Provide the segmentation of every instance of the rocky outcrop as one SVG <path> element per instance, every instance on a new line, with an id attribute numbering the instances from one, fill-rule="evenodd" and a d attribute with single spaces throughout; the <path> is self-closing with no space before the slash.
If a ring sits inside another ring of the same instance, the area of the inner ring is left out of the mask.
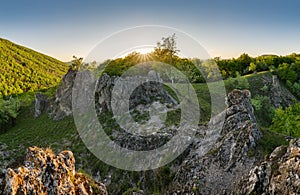
<path id="1" fill-rule="evenodd" d="M 128 101 L 123 97 L 126 97 L 128 92 L 133 92 L 130 94 L 129 105 L 129 109 L 132 109 L 140 104 L 149 104 L 155 101 L 160 101 L 166 103 L 176 104 L 176 101 L 168 93 L 165 89 L 159 76 L 155 71 L 150 71 L 146 77 L 139 76 L 125 77 L 116 77 L 114 76 L 110 77 L 109 75 L 105 74 L 97 80 L 96 85 L 95 95 L 96 101 L 96 110 L 99 115 L 105 110 L 112 111 L 112 100 L 122 105 L 124 101 Z M 118 85 L 115 89 L 115 85 Z"/>
<path id="2" fill-rule="evenodd" d="M 95 84 L 95 105 L 97 114 L 101 114 L 104 111 L 112 112 L 112 98 L 120 104 L 128 100 L 124 100 L 124 95 L 128 95 L 128 90 L 129 90 L 138 83 L 138 87 L 134 88 L 134 89 L 130 95 L 129 104 L 130 109 L 134 108 L 140 104 L 149 104 L 155 101 L 160 101 L 166 103 L 176 104 L 176 100 L 173 99 L 164 88 L 164 87 L 158 74 L 154 71 L 150 71 L 147 76 L 117 77 L 114 76 L 110 77 L 109 75 L 105 74 L 98 79 Z M 50 117 L 55 120 L 59 120 L 67 116 L 72 115 L 72 90 L 77 72 L 77 71 L 70 69 L 67 74 L 63 77 L 61 86 L 58 89 L 56 93 L 56 98 L 54 102 L 51 106 L 51 110 Z M 119 85 L 114 95 L 112 95 L 116 83 Z M 37 104 L 37 114 L 40 107 Z"/>
<path id="3" fill-rule="evenodd" d="M 217 194 L 228 193 L 232 191 L 235 183 L 243 176 L 245 176 L 257 160 L 255 156 L 255 150 L 256 144 L 261 135 L 260 131 L 256 124 L 256 120 L 253 113 L 253 109 L 250 102 L 251 95 L 248 90 L 241 91 L 239 90 L 234 90 L 228 94 L 226 101 L 227 107 L 225 121 L 219 138 L 212 149 L 203 156 L 197 156 L 197 149 L 202 147 L 203 142 L 198 142 L 195 147 L 185 159 L 175 177 L 174 184 L 175 189 L 172 193 L 182 194 L 180 193 L 201 194 Z"/>
<path id="4" fill-rule="evenodd" d="M 289 105 L 293 104 L 294 100 L 296 99 L 285 87 L 280 85 L 280 82 L 277 76 L 270 73 L 266 73 L 261 76 L 257 77 L 250 77 L 249 79 L 249 83 L 253 86 L 255 86 L 255 89 L 258 94 L 269 97 L 271 105 L 277 108 L 281 106 L 284 108 L 288 106 Z M 256 87 L 259 86 L 264 86 L 258 89 Z"/>
<path id="5" fill-rule="evenodd" d="M 268 158 L 267 160 L 261 163 L 257 166 L 250 170 L 249 174 L 242 179 L 237 184 L 232 194 L 300 194 L 300 139 L 295 139 L 290 141 L 289 147 L 284 146 L 280 146 L 275 149 Z"/>
<path id="6" fill-rule="evenodd" d="M 51 106 L 51 110 L 50 117 L 54 119 L 55 120 L 59 120 L 67 116 L 73 115 L 72 114 L 72 90 L 77 71 L 72 69 L 69 69 L 68 73 L 62 78 L 62 82 L 61 86 L 57 89 L 56 94 L 56 98 L 54 102 Z"/>
<path id="7" fill-rule="evenodd" d="M 106 187 L 103 184 L 96 182 L 84 174 L 78 173 L 75 170 L 75 159 L 71 151 L 63 151 L 56 156 L 54 154 L 49 148 L 45 150 L 35 147 L 28 148 L 24 165 L 14 170 L 10 168 L 5 170 L 5 177 L 0 186 L 0 194 L 12 194 L 10 195 L 18 194 L 100 194 L 107 195 Z"/>
<path id="8" fill-rule="evenodd" d="M 286 88 L 281 86 L 279 83 L 279 81 L 276 75 L 273 75 L 272 78 L 272 84 L 270 85 L 271 82 L 269 78 L 263 77 L 265 80 L 266 84 L 270 86 L 270 93 L 268 94 L 272 95 L 270 97 L 272 105 L 276 108 L 278 108 L 281 106 L 285 108 L 286 107 L 289 105 L 292 105 L 294 100 L 296 99 Z"/>
<path id="9" fill-rule="evenodd" d="M 37 117 L 38 117 L 42 114 L 48 111 L 49 107 L 49 104 L 50 102 L 48 98 L 45 94 L 37 93 L 36 95 L 35 93 L 34 108 L 35 106 L 34 112 L 34 116 Z"/>

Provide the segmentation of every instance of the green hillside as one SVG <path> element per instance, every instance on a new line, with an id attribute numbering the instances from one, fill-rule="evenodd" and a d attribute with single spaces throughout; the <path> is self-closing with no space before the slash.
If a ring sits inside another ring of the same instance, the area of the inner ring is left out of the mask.
<path id="1" fill-rule="evenodd" d="M 41 89 L 49 88 L 57 85 L 61 81 L 61 77 L 67 72 L 68 66 L 64 63 L 60 61 L 48 56 L 22 46 L 16 44 L 4 39 L 0 39 L 0 97 L 3 96 L 18 94 L 29 91 L 35 91 Z"/>
<path id="2" fill-rule="evenodd" d="M 105 178 L 109 172 L 113 172 L 111 179 L 111 184 L 107 186 L 108 190 L 121 193 L 131 189 L 135 185 L 139 185 L 140 174 L 144 174 L 149 177 L 151 172 L 142 173 L 118 170 L 98 160 L 94 155 L 90 153 L 81 140 L 72 117 L 67 117 L 59 121 L 52 121 L 45 112 L 41 117 L 33 118 L 33 104 L 26 107 L 22 107 L 13 127 L 9 127 L 6 132 L 0 134 L 0 146 L 5 144 L 4 152 L 13 151 L 3 158 L 3 162 L 7 162 L 15 166 L 24 158 L 26 148 L 30 146 L 36 146 L 45 148 L 49 147 L 56 152 L 64 150 L 72 150 L 76 159 L 76 167 L 86 173 L 93 175 L 99 171 L 102 178 Z M 274 131 L 270 131 L 268 127 L 263 127 L 259 124 L 263 135 L 259 143 L 258 149 L 261 154 L 268 154 L 273 151 L 275 147 L 286 144 L 285 135 L 276 133 Z M 169 173 L 170 165 L 165 166 L 156 170 L 156 174 L 151 176 L 152 179 L 144 182 L 149 186 L 150 191 L 159 193 L 167 189 L 174 176 L 171 171 Z M 193 86 L 196 92 L 203 115 L 209 115 L 210 111 L 210 98 L 208 89 L 205 83 L 194 83 Z M 261 88 L 264 87 L 263 77 L 270 77 L 272 73 L 266 72 L 256 74 L 252 74 L 242 78 L 251 83 L 255 81 L 255 86 L 251 87 L 252 96 L 262 95 Z M 100 122 L 105 124 L 106 130 L 108 132 L 115 127 L 111 119 L 111 113 L 104 113 L 99 118 Z M 178 113 L 168 113 L 167 123 L 173 124 L 180 120 Z M 230 81 L 225 80 L 225 85 L 230 91 Z M 257 116 L 261 116 L 261 113 L 255 110 Z M 0 171 L 1 169 L 1 159 L 0 161 Z M 215 85 L 220 84 L 216 81 Z M 203 119 L 208 120 L 205 116 Z"/>

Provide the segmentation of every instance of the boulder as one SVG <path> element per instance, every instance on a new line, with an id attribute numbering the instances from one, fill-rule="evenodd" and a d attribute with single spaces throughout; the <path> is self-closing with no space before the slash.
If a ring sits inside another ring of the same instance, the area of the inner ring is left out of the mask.
<path id="1" fill-rule="evenodd" d="M 93 179 L 83 174 L 75 172 L 75 159 L 71 151 L 63 151 L 56 156 L 50 149 L 43 149 L 35 147 L 29 147 L 27 150 L 26 158 L 23 166 L 21 166 L 16 169 L 9 168 L 5 170 L 5 177 L 0 186 L 0 194 L 9 194 L 13 195 L 18 194 L 86 194 L 100 194 L 107 195 L 106 187 L 101 183 L 95 182 Z"/>

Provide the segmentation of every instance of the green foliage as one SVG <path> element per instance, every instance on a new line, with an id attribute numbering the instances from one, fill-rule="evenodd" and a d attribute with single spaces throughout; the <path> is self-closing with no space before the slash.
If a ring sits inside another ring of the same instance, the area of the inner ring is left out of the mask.
<path id="1" fill-rule="evenodd" d="M 272 153 L 275 148 L 282 145 L 288 145 L 288 143 L 286 140 L 284 135 L 280 134 L 277 133 L 266 128 L 260 127 L 260 129 L 262 133 L 262 137 L 258 140 L 257 149 L 262 156 L 268 155 Z"/>
<path id="2" fill-rule="evenodd" d="M 98 119 L 100 123 L 101 123 L 103 128 L 105 132 L 108 136 L 112 135 L 112 131 L 115 130 L 120 130 L 120 127 L 113 117 L 113 113 L 111 112 L 105 111 L 107 112 L 105 112 L 98 116 Z"/>
<path id="3" fill-rule="evenodd" d="M 299 55 L 297 54 L 292 54 L 287 56 L 265 55 L 259 56 L 255 58 L 253 58 L 248 55 L 244 53 L 239 58 L 235 59 L 236 58 L 228 59 L 220 59 L 220 57 L 218 57 L 214 58 L 224 78 L 233 77 L 235 77 L 237 72 L 241 75 L 249 74 L 250 73 L 255 71 L 259 72 L 264 71 L 270 71 L 273 73 L 277 73 L 277 68 L 278 68 L 280 64 L 286 63 L 286 64 L 290 65 L 298 61 L 299 61 Z"/>
<path id="4" fill-rule="evenodd" d="M 152 53 L 142 54 L 135 52 L 132 53 L 123 58 L 119 58 L 111 60 L 107 60 L 104 64 L 105 68 L 101 68 L 101 74 L 105 72 L 109 75 L 120 76 L 127 70 L 135 65 L 147 62 L 160 62 L 168 64 L 174 67 L 186 76 L 191 83 L 204 83 L 207 81 L 216 81 L 220 74 L 224 79 L 228 79 L 228 89 L 240 88 L 241 89 L 248 88 L 249 86 L 246 80 L 240 77 L 253 72 L 257 72 L 268 71 L 274 74 L 278 74 L 279 78 L 285 81 L 289 81 L 289 89 L 300 99 L 300 94 L 299 90 L 300 86 L 300 54 L 293 54 L 285 56 L 267 55 L 258 56 L 254 58 L 245 53 L 243 53 L 239 58 L 225 59 L 218 58 L 203 60 L 195 58 L 191 59 L 181 58 L 175 54 L 179 51 L 176 46 L 176 37 L 174 33 L 173 35 L 162 39 L 162 41 L 157 43 L 157 46 Z M 180 76 L 178 75 L 168 67 L 163 66 L 159 63 L 155 64 L 156 63 L 149 65 L 145 65 L 137 70 L 139 74 L 147 74 L 149 70 L 154 69 L 161 73 L 161 78 L 165 81 L 174 83 L 175 82 L 182 82 Z"/>
<path id="5" fill-rule="evenodd" d="M 146 171 L 145 174 L 145 181 L 146 179 L 147 186 L 152 193 L 159 193 L 161 194 L 166 193 L 169 188 L 172 181 L 175 175 L 175 174 L 168 166 L 164 166 L 155 170 L 154 176 L 150 171 Z"/>
<path id="6" fill-rule="evenodd" d="M 228 91 L 232 91 L 234 89 L 249 89 L 249 83 L 247 79 L 247 78 L 240 76 L 240 74 L 239 73 L 235 73 L 237 74 L 236 78 L 229 77 L 227 80 L 226 85 L 226 90 Z"/>
<path id="7" fill-rule="evenodd" d="M 271 127 L 271 130 L 288 135 L 296 137 L 300 137 L 300 103 L 296 103 L 292 106 L 290 106 L 285 109 L 285 110 L 282 108 L 280 108 L 275 111 L 275 115 L 273 119 L 273 123 Z"/>
<path id="8" fill-rule="evenodd" d="M 300 98 L 300 81 L 292 83 L 290 80 L 287 80 L 286 83 L 287 86 L 294 95 L 298 98 Z"/>
<path id="9" fill-rule="evenodd" d="M 33 91 L 31 92 L 41 89 L 43 89 L 55 86 L 60 82 L 61 78 L 66 72 L 68 68 L 65 63 L 59 61 L 53 58 L 34 51 L 30 49 L 17 45 L 9 41 L 0 38 L 0 97 L 3 97 L 16 94 L 20 94 L 24 92 Z"/>
<path id="10" fill-rule="evenodd" d="M 285 63 L 279 65 L 278 70 L 278 75 L 281 80 L 285 81 L 287 86 L 294 95 L 298 98 L 300 98 L 300 61 L 296 61 L 296 62 L 291 64 Z"/>
<path id="11" fill-rule="evenodd" d="M 19 107 L 20 109 L 20 104 L 18 100 L 13 98 L 11 98 L 7 100 L 0 99 L 0 132 L 3 131 L 5 131 L 9 126 L 13 125 L 15 120 L 18 115 Z"/>
<path id="12" fill-rule="evenodd" d="M 124 195 L 131 195 L 137 193 L 135 194 L 139 194 L 139 193 L 141 190 L 135 187 L 129 189 L 125 192 L 121 194 Z"/>
<path id="13" fill-rule="evenodd" d="M 158 42 L 153 52 L 146 54 L 141 54 L 137 52 L 133 52 L 129 54 L 123 58 L 119 58 L 107 61 L 101 64 L 104 65 L 97 69 L 97 72 L 100 72 L 101 74 L 106 73 L 111 76 L 120 76 L 127 70 L 137 65 L 139 65 L 136 73 L 140 75 L 145 75 L 151 70 L 155 70 L 161 73 L 161 77 L 164 81 L 177 82 L 182 82 L 182 77 L 176 74 L 176 72 L 171 70 L 169 66 L 161 65 L 164 63 L 172 66 L 178 70 L 182 73 L 188 78 L 190 82 L 203 82 L 205 81 L 198 68 L 196 67 L 201 65 L 202 61 L 198 59 L 194 60 L 179 57 L 175 54 L 179 51 L 176 46 L 176 37 L 174 33 L 173 35 L 165 38 L 162 38 L 162 42 Z M 152 61 L 150 63 L 144 63 Z M 158 63 L 152 63 L 156 61 Z M 105 68 L 102 67 L 105 66 Z"/>
<path id="14" fill-rule="evenodd" d="M 249 71 L 255 72 L 257 67 L 255 63 L 251 62 L 249 67 Z"/>
<path id="15" fill-rule="evenodd" d="M 262 126 L 267 126 L 271 125 L 272 119 L 274 116 L 275 109 L 272 105 L 269 97 L 261 95 L 256 95 L 255 97 L 251 99 L 251 102 L 254 107 L 254 112 L 257 120 L 259 124 L 264 125 Z"/>
<path id="16" fill-rule="evenodd" d="M 262 109 L 262 101 L 260 97 L 264 97 L 262 96 L 257 96 L 256 98 L 252 99 L 251 98 L 251 102 L 254 107 L 256 111 L 261 111 Z"/>

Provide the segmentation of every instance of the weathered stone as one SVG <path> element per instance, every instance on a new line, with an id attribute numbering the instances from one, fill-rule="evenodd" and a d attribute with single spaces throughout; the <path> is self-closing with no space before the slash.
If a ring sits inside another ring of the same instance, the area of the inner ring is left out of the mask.
<path id="1" fill-rule="evenodd" d="M 124 101 L 128 101 L 128 100 L 124 99 L 124 95 L 130 95 L 129 99 L 129 109 L 131 109 L 141 104 L 149 104 L 155 101 L 160 101 L 166 103 L 175 104 L 177 103 L 168 93 L 165 89 L 158 74 L 154 71 L 150 71 L 146 77 L 139 76 L 129 77 L 117 77 L 113 76 L 111 77 L 105 74 L 96 81 L 95 92 L 95 106 L 97 114 L 101 114 L 103 111 L 112 111 L 112 101 L 114 101 L 119 105 L 123 105 Z M 61 86 L 58 89 L 56 93 L 56 99 L 51 107 L 51 111 L 50 116 L 55 120 L 59 120 L 67 116 L 72 115 L 72 90 L 77 71 L 70 69 L 67 74 L 63 77 Z M 117 82 L 119 86 L 116 92 L 113 97 L 112 92 Z M 131 90 L 132 87 L 138 83 L 138 87 L 132 90 L 132 94 L 128 94 L 128 90 Z"/>
<path id="2" fill-rule="evenodd" d="M 168 93 L 165 89 L 158 74 L 154 71 L 150 71 L 146 77 L 139 76 L 125 77 L 111 77 L 105 74 L 97 80 L 95 93 L 96 101 L 96 110 L 99 115 L 105 110 L 112 111 L 112 101 L 114 101 L 115 105 L 123 105 L 125 101 L 128 101 L 128 99 L 124 99 L 124 97 L 130 96 L 129 99 L 129 109 L 132 109 L 140 104 L 149 104 L 155 101 L 161 101 L 165 103 L 175 104 L 177 103 Z M 130 95 L 128 92 L 132 92 Z"/>
<path id="3" fill-rule="evenodd" d="M 53 152 L 49 149 L 44 150 L 36 147 L 31 147 L 27 149 L 26 159 L 24 165 L 14 170 L 10 168 L 6 169 L 5 174 L 5 178 L 0 187 L 0 194 L 12 194 L 10 195 L 19 194 L 102 194 L 107 195 L 106 187 L 102 184 L 94 181 L 90 178 L 83 174 L 75 172 L 75 159 L 71 151 L 63 151 L 59 154 L 56 157 Z"/>
<path id="4" fill-rule="evenodd" d="M 67 116 L 73 115 L 72 114 L 72 90 L 77 71 L 72 69 L 69 69 L 68 73 L 62 78 L 62 82 L 61 86 L 57 89 L 56 94 L 56 98 L 52 106 L 51 105 L 51 110 L 50 117 L 54 119 L 55 120 L 59 120 Z"/>
<path id="5" fill-rule="evenodd" d="M 259 165 L 250 170 L 249 174 L 243 177 L 236 185 L 234 190 L 231 194 L 300 194 L 300 139 L 295 139 L 290 141 L 289 147 L 281 146 L 277 147 L 272 153 L 267 160 L 263 162 Z"/>
<path id="6" fill-rule="evenodd" d="M 48 111 L 49 107 L 49 102 L 50 104 L 49 100 L 45 94 L 37 93 L 35 95 L 35 99 L 34 103 L 35 109 L 34 115 L 35 117 L 39 117 L 42 114 Z"/>
<path id="7" fill-rule="evenodd" d="M 242 91 L 238 90 L 234 90 L 227 95 L 226 103 L 227 105 L 225 121 L 221 133 L 219 140 L 215 143 L 213 148 L 204 156 L 198 156 L 197 148 L 203 148 L 204 142 L 200 141 L 190 153 L 181 166 L 175 177 L 174 184 L 174 192 L 196 194 L 217 194 L 228 193 L 233 189 L 234 185 L 242 176 L 246 175 L 256 160 L 255 155 L 252 156 L 248 154 L 254 150 L 258 139 L 260 138 L 261 134 L 257 126 L 250 101 L 251 93 L 247 90 Z"/>
<path id="8" fill-rule="evenodd" d="M 255 77 L 249 78 L 249 82 L 254 84 L 258 81 L 264 85 L 265 87 L 264 89 L 260 89 L 261 91 L 260 93 L 265 96 L 269 97 L 272 106 L 276 107 L 274 108 L 279 108 L 280 106 L 284 108 L 288 106 L 289 105 L 293 104 L 294 100 L 296 99 L 294 95 L 290 94 L 292 93 L 284 87 L 280 85 L 278 77 L 276 75 L 266 74 L 265 74 L 260 77 Z"/>

